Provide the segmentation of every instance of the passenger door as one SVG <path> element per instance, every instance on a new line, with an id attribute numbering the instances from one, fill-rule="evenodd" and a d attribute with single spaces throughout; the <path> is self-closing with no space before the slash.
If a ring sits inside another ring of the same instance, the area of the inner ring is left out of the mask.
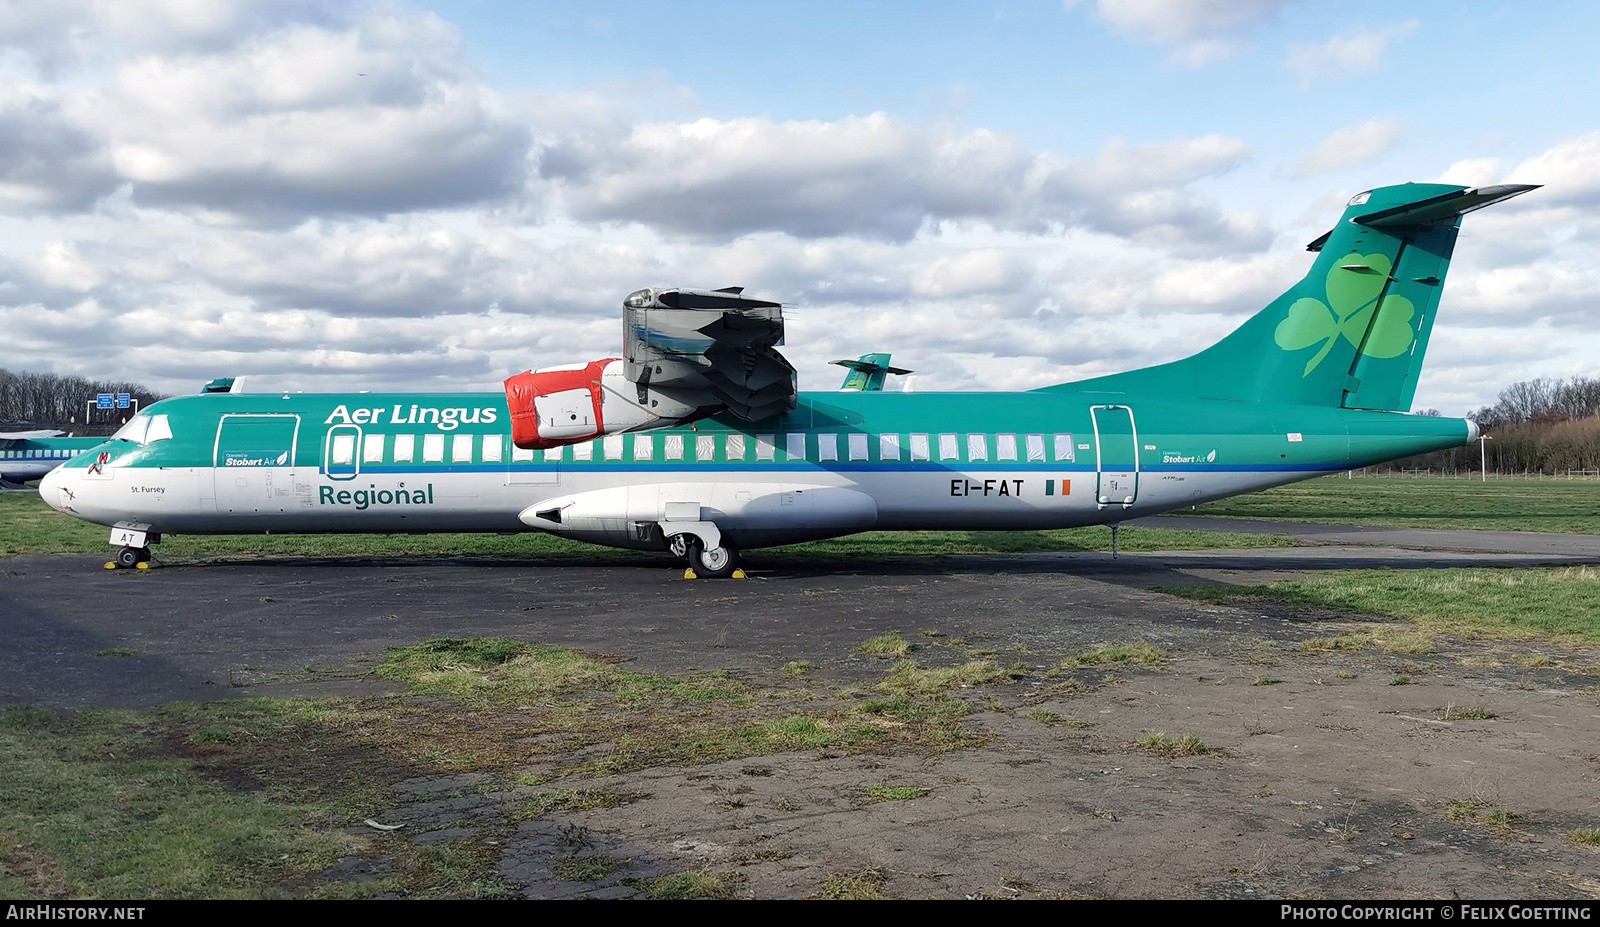
<path id="1" fill-rule="evenodd" d="M 281 514 L 290 511 L 297 503 L 294 493 L 295 455 L 300 421 L 296 414 L 246 414 L 226 414 L 220 419 L 214 447 L 213 474 L 216 508 L 219 513 L 240 514 Z"/>
<path id="2" fill-rule="evenodd" d="M 1097 473 L 1097 502 L 1101 508 L 1111 505 L 1131 506 L 1137 498 L 1139 476 L 1137 431 L 1132 408 L 1124 405 L 1098 405 L 1090 408 L 1095 435 Z"/>

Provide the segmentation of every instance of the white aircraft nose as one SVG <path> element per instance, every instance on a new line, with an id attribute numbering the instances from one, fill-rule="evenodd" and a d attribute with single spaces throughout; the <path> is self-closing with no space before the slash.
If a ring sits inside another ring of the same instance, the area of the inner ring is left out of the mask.
<path id="1" fill-rule="evenodd" d="M 44 476 L 39 485 L 39 492 L 42 499 L 46 504 L 59 511 L 61 507 L 60 489 L 62 469 L 58 467 Z"/>

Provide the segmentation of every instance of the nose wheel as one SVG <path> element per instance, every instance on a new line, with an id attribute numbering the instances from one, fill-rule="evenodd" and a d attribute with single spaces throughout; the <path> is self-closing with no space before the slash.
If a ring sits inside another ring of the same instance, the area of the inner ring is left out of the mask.
<path id="1" fill-rule="evenodd" d="M 116 568 L 137 569 L 148 563 L 152 557 L 149 548 L 142 547 L 122 546 L 114 556 L 113 563 Z"/>

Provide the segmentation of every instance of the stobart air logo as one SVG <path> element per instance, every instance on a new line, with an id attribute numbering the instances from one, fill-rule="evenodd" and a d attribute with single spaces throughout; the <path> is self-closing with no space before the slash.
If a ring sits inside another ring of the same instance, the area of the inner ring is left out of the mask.
<path id="1" fill-rule="evenodd" d="M 227 452 L 224 457 L 224 467 L 247 467 L 282 466 L 287 463 L 289 455 L 287 450 L 275 456 L 260 452 Z"/>
<path id="2" fill-rule="evenodd" d="M 1274 341 L 1283 349 L 1294 351 L 1321 344 L 1319 350 L 1308 360 L 1303 375 L 1307 375 L 1319 365 L 1342 337 L 1365 354 L 1377 358 L 1392 358 L 1406 352 L 1416 334 L 1411 325 L 1416 308 L 1406 297 L 1390 295 L 1378 300 L 1392 266 L 1390 259 L 1382 254 L 1361 255 L 1353 252 L 1335 262 L 1326 279 L 1327 303 L 1311 298 L 1301 298 L 1291 305 L 1286 317 L 1276 328 Z M 1369 334 L 1368 328 L 1374 312 L 1378 314 Z"/>

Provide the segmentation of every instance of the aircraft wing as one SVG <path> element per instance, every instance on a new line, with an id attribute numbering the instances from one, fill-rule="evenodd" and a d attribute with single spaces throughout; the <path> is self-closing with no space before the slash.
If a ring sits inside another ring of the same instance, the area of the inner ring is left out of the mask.
<path id="1" fill-rule="evenodd" d="M 0 440 L 29 440 L 58 437 L 65 435 L 64 431 L 47 429 L 13 432 L 0 432 Z"/>
<path id="2" fill-rule="evenodd" d="M 783 343 L 784 327 L 781 304 L 742 296 L 742 288 L 707 290 L 669 288 L 640 290 L 630 295 L 624 303 L 624 356 L 626 377 L 643 391 L 649 388 L 696 407 L 721 406 L 742 419 L 756 421 L 796 408 L 796 371 L 775 348 Z"/>

